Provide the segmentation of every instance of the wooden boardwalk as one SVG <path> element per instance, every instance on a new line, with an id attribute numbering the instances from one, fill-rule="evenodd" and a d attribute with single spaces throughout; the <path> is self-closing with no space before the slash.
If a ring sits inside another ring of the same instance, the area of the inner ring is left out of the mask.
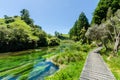
<path id="1" fill-rule="evenodd" d="M 96 49 L 91 52 L 90 52 L 88 56 L 85 64 L 82 72 L 79 80 L 116 80 L 111 72 L 106 65 L 102 58 L 98 52 L 98 51 L 102 49 L 102 47 L 100 47 Z"/>

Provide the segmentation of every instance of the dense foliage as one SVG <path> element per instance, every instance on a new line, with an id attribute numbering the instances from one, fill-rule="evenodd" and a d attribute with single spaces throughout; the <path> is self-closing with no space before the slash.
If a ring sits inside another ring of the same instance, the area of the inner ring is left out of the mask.
<path id="1" fill-rule="evenodd" d="M 85 35 L 85 33 L 89 26 L 89 23 L 87 18 L 85 14 L 82 12 L 79 17 L 79 19 L 78 19 L 70 30 L 69 35 L 70 33 L 70 38 L 76 41 L 83 40 L 81 41 L 85 41 L 86 40 Z"/>
<path id="2" fill-rule="evenodd" d="M 56 46 L 60 44 L 60 40 L 58 38 L 54 37 L 50 38 L 48 41 L 48 45 L 51 46 Z"/>
<path id="3" fill-rule="evenodd" d="M 105 20 L 107 21 L 99 25 L 95 25 L 95 27 L 93 24 L 93 27 L 89 28 L 86 34 L 86 37 L 94 41 L 97 41 L 102 42 L 102 43 L 106 48 L 107 49 L 111 48 L 113 51 L 113 53 L 117 53 L 118 51 L 119 46 L 120 42 L 120 10 L 117 10 L 117 11 L 114 16 L 107 20 Z"/>
<path id="4" fill-rule="evenodd" d="M 6 15 L 5 15 L 3 20 L 1 17 L 0 22 L 0 52 L 16 51 L 24 50 L 29 49 L 35 48 L 38 47 L 47 46 L 48 44 L 47 38 L 47 34 L 43 31 L 39 25 L 35 25 L 33 22 L 33 20 L 29 17 L 30 15 L 29 16 L 29 11 L 25 9 L 24 8 L 21 12 L 21 16 L 18 16 L 10 17 Z M 52 46 L 56 45 L 57 44 L 60 44 L 58 43 L 57 42 L 56 40 L 56 43 L 56 44 L 55 43 L 54 42 Z"/>
<path id="5" fill-rule="evenodd" d="M 115 15 L 114 14 L 117 10 L 118 9 L 120 8 L 120 0 L 100 0 L 97 7 L 96 8 L 93 14 L 93 16 L 92 23 L 95 24 L 93 23 L 98 24 L 102 24 L 100 23 L 106 21 L 107 17 L 107 13 L 109 10 L 110 8 L 112 12 L 113 13 L 109 16 Z"/>
<path id="6" fill-rule="evenodd" d="M 21 14 L 21 19 L 25 21 L 28 25 L 33 25 L 33 21 L 30 17 L 29 12 L 27 9 L 23 9 L 21 12 L 20 10 Z"/>

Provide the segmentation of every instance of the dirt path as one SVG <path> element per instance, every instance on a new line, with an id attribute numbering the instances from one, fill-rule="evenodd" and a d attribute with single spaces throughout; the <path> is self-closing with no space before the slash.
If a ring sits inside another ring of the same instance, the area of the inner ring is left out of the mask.
<path id="1" fill-rule="evenodd" d="M 102 47 L 98 47 L 100 48 L 95 49 L 91 52 L 90 52 L 88 56 L 85 64 L 82 72 L 80 78 L 80 80 L 116 80 L 111 72 L 106 65 L 102 58 L 98 52 L 98 51 L 102 49 Z"/>

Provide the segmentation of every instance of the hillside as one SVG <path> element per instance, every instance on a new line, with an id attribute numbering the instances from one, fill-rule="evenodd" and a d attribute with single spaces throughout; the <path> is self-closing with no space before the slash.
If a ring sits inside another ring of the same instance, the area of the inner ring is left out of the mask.
<path id="1" fill-rule="evenodd" d="M 20 29 L 26 32 L 32 40 L 38 40 L 38 37 L 34 35 L 33 34 L 32 29 L 34 28 L 31 27 L 22 20 L 21 19 L 20 17 L 15 17 L 17 18 L 13 17 L 11 18 L 15 20 L 15 21 L 7 24 L 5 23 L 5 19 L 0 19 L 0 25 L 1 23 L 0 27 L 3 27 L 9 29 Z"/>
<path id="2" fill-rule="evenodd" d="M 1 18 L 0 21 L 0 45 L 1 43 L 0 48 L 0 52 L 15 51 L 27 49 L 33 48 L 41 46 L 43 46 L 47 45 L 46 37 L 46 33 L 40 28 L 35 25 L 29 26 L 31 25 L 28 25 L 23 19 L 22 21 L 20 16 L 8 17 L 8 16 L 4 18 Z"/>

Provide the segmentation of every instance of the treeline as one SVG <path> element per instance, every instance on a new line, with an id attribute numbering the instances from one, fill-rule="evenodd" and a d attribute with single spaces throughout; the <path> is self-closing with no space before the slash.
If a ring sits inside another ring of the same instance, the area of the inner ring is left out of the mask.
<path id="1" fill-rule="evenodd" d="M 89 25 L 88 21 L 84 13 L 82 12 L 79 17 L 78 19 L 70 30 L 69 35 L 70 33 L 70 38 L 76 41 L 81 41 L 83 43 L 92 43 L 92 41 L 95 41 L 97 45 L 103 45 L 106 49 L 107 50 L 112 50 L 115 55 L 118 51 L 120 44 L 120 0 L 100 0 L 97 7 L 96 8 L 94 12 L 93 17 L 91 23 L 91 25 Z"/>
<path id="2" fill-rule="evenodd" d="M 59 45 L 60 40 L 58 38 L 51 36 L 51 38 L 49 38 L 45 31 L 43 31 L 41 27 L 39 25 L 35 25 L 33 19 L 30 18 L 29 11 L 25 9 L 24 8 L 21 12 L 20 10 L 21 16 L 18 16 L 10 17 L 6 15 L 5 14 L 4 19 L 0 19 L 0 52 L 16 51 L 24 50 L 29 49 L 31 49 L 39 47 L 48 46 L 52 46 Z"/>

